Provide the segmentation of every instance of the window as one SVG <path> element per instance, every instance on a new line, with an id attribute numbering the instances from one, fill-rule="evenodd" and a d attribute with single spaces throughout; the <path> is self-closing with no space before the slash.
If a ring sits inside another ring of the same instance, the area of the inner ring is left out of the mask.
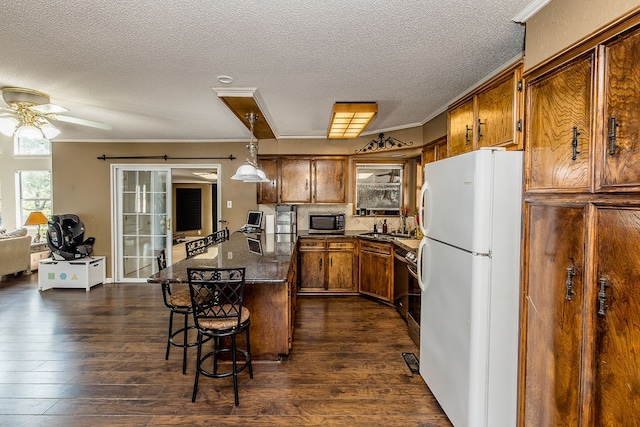
<path id="1" fill-rule="evenodd" d="M 45 156 L 49 156 L 51 153 L 51 144 L 50 140 L 44 138 L 40 139 L 20 138 L 14 136 L 14 155 L 24 155 Z"/>
<path id="2" fill-rule="evenodd" d="M 403 205 L 403 187 L 404 181 L 403 176 L 404 168 L 404 164 L 374 163 L 361 163 L 356 165 L 356 198 L 355 202 L 357 215 L 400 215 L 401 209 Z"/>
<path id="3" fill-rule="evenodd" d="M 24 224 L 30 212 L 39 211 L 43 212 L 45 216 L 50 217 L 52 213 L 52 204 L 51 173 L 47 170 L 39 170 L 37 171 L 16 171 L 16 177 L 17 203 L 18 207 L 17 220 L 18 224 Z"/>

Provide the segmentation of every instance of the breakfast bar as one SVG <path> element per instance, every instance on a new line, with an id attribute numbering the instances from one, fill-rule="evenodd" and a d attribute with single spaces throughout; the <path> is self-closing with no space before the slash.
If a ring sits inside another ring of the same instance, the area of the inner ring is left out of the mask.
<path id="1" fill-rule="evenodd" d="M 253 360 L 279 360 L 281 355 L 287 355 L 291 347 L 295 307 L 297 266 L 295 238 L 285 238 L 281 235 L 271 234 L 247 234 L 240 232 L 231 233 L 230 239 L 217 245 L 218 255 L 210 259 L 194 257 L 179 261 L 147 279 L 149 283 L 169 283 L 176 286 L 184 286 L 188 285 L 187 268 L 206 267 L 226 268 L 235 267 L 245 267 L 245 305 L 251 313 L 251 351 Z"/>

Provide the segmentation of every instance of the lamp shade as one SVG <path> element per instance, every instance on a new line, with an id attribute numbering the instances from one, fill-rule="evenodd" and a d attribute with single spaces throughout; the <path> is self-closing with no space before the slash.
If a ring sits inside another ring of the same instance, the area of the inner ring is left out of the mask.
<path id="1" fill-rule="evenodd" d="M 41 125 L 41 130 L 45 138 L 50 139 L 54 138 L 60 134 L 60 130 L 59 130 L 51 124 L 49 123 L 45 123 Z"/>
<path id="2" fill-rule="evenodd" d="M 36 139 L 43 138 L 42 132 L 36 127 L 32 125 L 23 125 L 18 128 L 15 132 L 15 136 L 19 138 L 23 138 Z"/>
<path id="3" fill-rule="evenodd" d="M 243 164 L 237 169 L 236 174 L 231 177 L 231 179 L 244 181 L 258 175 L 255 167 L 249 164 Z"/>
<path id="4" fill-rule="evenodd" d="M 0 133 L 1 133 L 7 136 L 13 136 L 17 126 L 18 126 L 19 122 L 15 117 L 5 117 L 0 119 Z"/>
<path id="5" fill-rule="evenodd" d="M 42 212 L 38 211 L 35 211 L 30 213 L 27 219 L 24 224 L 25 226 L 40 225 L 48 223 L 48 219 Z"/>

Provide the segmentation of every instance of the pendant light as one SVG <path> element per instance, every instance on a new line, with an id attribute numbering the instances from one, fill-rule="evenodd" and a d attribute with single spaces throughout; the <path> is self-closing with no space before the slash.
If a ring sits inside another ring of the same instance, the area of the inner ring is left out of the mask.
<path id="1" fill-rule="evenodd" d="M 258 149 L 257 140 L 254 141 L 254 124 L 258 117 L 257 115 L 249 113 L 245 116 L 250 124 L 250 143 L 245 147 L 248 149 L 250 157 L 246 159 L 246 163 L 240 166 L 231 178 L 231 179 L 246 182 L 270 182 L 263 171 L 258 168 L 257 163 L 257 153 Z"/>

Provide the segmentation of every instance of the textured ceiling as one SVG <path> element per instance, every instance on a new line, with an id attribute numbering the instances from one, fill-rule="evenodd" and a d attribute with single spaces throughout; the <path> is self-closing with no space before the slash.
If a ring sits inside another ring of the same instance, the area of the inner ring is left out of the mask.
<path id="1" fill-rule="evenodd" d="M 453 0 L 445 2 L 430 0 L 304 1 L 140 0 L 133 2 L 107 0 L 48 2 L 39 0 L 1 1 L 0 54 L 0 87 L 15 86 L 40 90 L 50 94 L 51 102 L 68 108 L 72 116 L 112 124 L 110 132 L 57 122 L 63 133 L 56 140 L 166 140 L 247 141 L 249 132 L 210 88 L 224 86 L 216 80 L 220 74 L 234 77 L 231 87 L 257 88 L 273 131 L 278 138 L 324 138 L 334 101 L 377 101 L 380 110 L 365 134 L 419 125 L 444 110 L 449 103 L 491 73 L 510 62 L 523 52 L 524 26 L 511 21 L 531 0 Z"/>

